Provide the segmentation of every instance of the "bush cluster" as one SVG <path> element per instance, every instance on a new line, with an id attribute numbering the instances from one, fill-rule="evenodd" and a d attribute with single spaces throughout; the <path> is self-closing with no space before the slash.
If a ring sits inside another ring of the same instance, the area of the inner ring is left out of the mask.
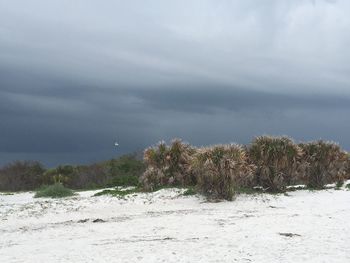
<path id="1" fill-rule="evenodd" d="M 291 139 L 287 137 L 281 137 L 262 136 L 255 138 L 248 149 L 248 151 L 251 161 L 257 166 L 256 175 L 256 184 L 261 186 L 265 189 L 272 191 L 283 191 L 287 185 L 292 185 L 299 181 L 299 179 L 305 168 L 305 164 L 303 161 L 303 153 L 301 148 Z"/>
<path id="2" fill-rule="evenodd" d="M 239 145 L 232 144 L 230 145 L 218 145 L 199 149 L 192 160 L 192 167 L 193 171 L 196 176 L 197 186 L 199 191 L 208 196 L 215 198 L 223 198 L 231 201 L 238 187 L 252 186 L 254 166 L 248 163 L 248 159 L 243 147 Z"/>
<path id="3" fill-rule="evenodd" d="M 311 188 L 323 188 L 325 184 L 334 183 L 341 184 L 345 178 L 349 178 L 350 168 L 350 160 L 349 155 L 333 142 L 320 141 L 296 144 L 291 138 L 285 137 L 260 136 L 255 138 L 249 146 L 242 146 L 234 144 L 197 148 L 185 143 L 178 139 L 174 140 L 170 145 L 160 142 L 157 146 L 146 149 L 144 153 L 144 161 L 147 169 L 139 180 L 144 190 L 154 190 L 161 187 L 170 186 L 183 186 L 190 187 L 195 186 L 196 190 L 212 198 L 220 198 L 231 200 L 239 189 L 252 189 L 258 186 L 269 192 L 284 191 L 288 185 L 304 184 Z"/>
<path id="4" fill-rule="evenodd" d="M 326 184 L 335 183 L 340 187 L 345 179 L 350 179 L 350 155 L 334 142 L 318 141 L 297 144 L 292 139 L 285 137 L 260 136 L 255 138 L 249 145 L 245 146 L 234 144 L 205 147 L 194 147 L 175 138 L 168 146 L 164 141 L 144 151 L 144 161 L 140 160 L 135 154 L 124 156 L 104 162 L 81 166 L 62 165 L 51 169 L 45 169 L 39 162 L 17 161 L 0 168 L 0 191 L 34 190 L 43 185 L 54 185 L 58 184 L 73 189 L 99 188 L 117 186 L 141 186 L 142 190 L 151 191 L 163 187 L 173 186 L 190 187 L 195 192 L 200 192 L 211 198 L 220 198 L 231 200 L 237 192 L 252 191 L 257 187 L 273 192 L 284 191 L 288 185 L 304 184 L 311 188 L 323 188 Z"/>
<path id="5" fill-rule="evenodd" d="M 162 142 L 155 146 L 145 150 L 144 155 L 144 161 L 147 167 L 147 168 L 140 180 L 141 184 L 145 190 L 154 190 L 163 186 L 186 186 L 195 184 L 195 179 L 190 168 L 192 156 L 196 151 L 194 148 L 178 139 L 174 139 L 169 146 Z"/>
<path id="6" fill-rule="evenodd" d="M 119 159 L 114 159 L 104 162 L 87 165 L 71 166 L 73 165 L 61 165 L 55 168 L 45 169 L 43 165 L 38 162 L 26 161 L 16 161 L 5 166 L 0 169 L 0 191 L 18 191 L 33 190 L 45 185 L 51 185 L 56 183 L 60 183 L 69 188 L 74 189 L 87 189 L 117 186 L 137 186 L 139 178 L 144 172 L 144 166 L 143 161 L 134 154 L 121 156 Z"/>
<path id="7" fill-rule="evenodd" d="M 42 197 L 59 198 L 66 197 L 74 195 L 74 193 L 72 190 L 65 187 L 60 183 L 55 183 L 55 184 L 47 186 L 43 186 L 38 190 L 37 191 L 34 197 L 37 198 Z"/>
<path id="8" fill-rule="evenodd" d="M 346 177 L 347 173 L 348 157 L 347 153 L 341 150 L 340 146 L 334 143 L 330 142 L 318 141 L 313 142 L 299 144 L 303 151 L 303 159 L 307 164 L 307 168 L 304 174 L 304 182 L 311 188 L 323 188 L 325 184 L 336 183 L 339 185 L 341 185 Z"/>
<path id="9" fill-rule="evenodd" d="M 33 190 L 40 186 L 42 182 L 42 176 L 45 170 L 42 164 L 38 162 L 30 161 L 16 161 L 6 165 L 0 169 L 0 191 L 14 191 Z"/>
<path id="10" fill-rule="evenodd" d="M 348 152 L 347 157 L 346 166 L 346 170 L 345 179 L 350 180 L 350 155 Z"/>

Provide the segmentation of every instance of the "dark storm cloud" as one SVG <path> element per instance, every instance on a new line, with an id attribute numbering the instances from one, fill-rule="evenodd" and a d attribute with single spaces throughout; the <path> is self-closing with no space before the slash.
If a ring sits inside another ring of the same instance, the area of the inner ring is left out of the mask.
<path id="1" fill-rule="evenodd" d="M 244 111 L 283 111 L 291 109 L 301 109 L 305 110 L 312 109 L 345 109 L 350 110 L 350 97 L 335 95 L 301 94 L 297 95 L 293 94 L 282 94 L 242 89 L 233 87 L 219 88 L 214 85 L 209 87 L 205 85 L 200 88 L 196 87 L 191 87 L 194 89 L 186 90 L 177 89 L 165 90 L 155 90 L 149 89 L 146 91 L 138 91 L 135 95 L 143 100 L 147 105 L 160 110 L 168 110 L 188 112 L 214 114 L 219 110 L 235 111 L 239 112 Z"/>
<path id="2" fill-rule="evenodd" d="M 142 3 L 134 1 L 54 1 L 35 0 L 30 3 L 18 0 L 0 1 L 0 164 L 16 159 L 39 159 L 50 165 L 62 162 L 86 162 L 109 158 L 114 155 L 141 149 L 161 139 L 181 137 L 198 145 L 233 141 L 246 143 L 254 136 L 264 133 L 292 135 L 299 140 L 324 138 L 338 141 L 349 150 L 350 144 L 346 131 L 350 128 L 348 118 L 350 111 L 349 68 L 350 20 L 348 16 L 349 1 L 341 1 L 276 1 L 178 1 L 168 2 L 157 0 Z M 113 148 L 114 139 L 120 140 L 120 149 Z"/>

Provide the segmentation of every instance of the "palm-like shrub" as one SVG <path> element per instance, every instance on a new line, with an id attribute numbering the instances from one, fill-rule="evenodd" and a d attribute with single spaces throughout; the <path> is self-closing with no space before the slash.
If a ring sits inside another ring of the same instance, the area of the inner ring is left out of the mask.
<path id="1" fill-rule="evenodd" d="M 212 198 L 221 198 L 229 200 L 232 200 L 235 193 L 236 188 L 244 186 L 250 185 L 253 178 L 253 166 L 248 164 L 245 150 L 239 145 L 231 144 L 233 145 L 218 145 L 211 147 L 203 148 L 199 149 L 193 160 L 192 167 L 197 179 L 197 186 L 199 191 Z"/>
<path id="2" fill-rule="evenodd" d="M 347 153 L 346 169 L 345 178 L 346 180 L 350 180 L 350 153 Z"/>
<path id="3" fill-rule="evenodd" d="M 304 143 L 298 144 L 303 150 L 304 154 L 303 155 L 304 160 L 308 163 L 308 167 L 304 176 L 304 180 L 308 187 L 315 188 L 323 188 L 325 184 L 334 183 L 342 183 L 346 175 L 347 171 L 348 157 L 347 153 L 342 150 L 339 145 L 332 142 L 327 142 L 319 140 L 314 142 Z"/>
<path id="4" fill-rule="evenodd" d="M 169 146 L 162 142 L 160 142 L 157 146 L 146 149 L 144 153 L 144 160 L 147 168 L 140 180 L 142 185 L 145 190 L 153 190 L 159 187 L 166 186 L 186 186 L 195 184 L 195 178 L 191 172 L 190 167 L 191 159 L 196 150 L 188 144 L 178 139 L 174 139 Z"/>
<path id="5" fill-rule="evenodd" d="M 254 139 L 249 149 L 250 160 L 257 166 L 256 175 L 256 183 L 270 191 L 277 191 L 284 190 L 287 185 L 293 184 L 298 181 L 305 167 L 305 163 L 301 159 L 302 155 L 302 151 L 300 147 L 293 142 L 293 140 L 287 137 L 281 137 L 261 136 Z"/>

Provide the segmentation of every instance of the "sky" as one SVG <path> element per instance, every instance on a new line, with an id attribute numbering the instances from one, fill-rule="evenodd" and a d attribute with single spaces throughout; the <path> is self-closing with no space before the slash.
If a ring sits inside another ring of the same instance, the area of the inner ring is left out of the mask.
<path id="1" fill-rule="evenodd" d="M 350 1 L 346 0 L 220 0 L 181 0 L 175 1 L 153 0 L 145 1 L 93 0 L 0 0 L 0 165 L 16 160 L 38 160 L 50 167 L 60 164 L 82 164 L 109 159 L 122 154 L 139 151 L 160 141 L 180 138 L 197 146 L 232 142 L 247 144 L 256 136 L 266 134 L 291 136 L 297 141 L 322 139 L 339 142 L 344 149 L 350 150 L 350 51 Z M 113 146 L 117 139 L 119 147 Z"/>

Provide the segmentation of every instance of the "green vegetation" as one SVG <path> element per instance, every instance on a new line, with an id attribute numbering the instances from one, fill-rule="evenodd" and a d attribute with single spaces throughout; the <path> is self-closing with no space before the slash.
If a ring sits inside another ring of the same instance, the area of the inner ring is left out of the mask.
<path id="1" fill-rule="evenodd" d="M 244 146 L 234 144 L 224 145 L 216 145 L 209 147 L 194 147 L 177 139 L 168 144 L 161 142 L 157 145 L 144 150 L 144 159 L 140 160 L 137 154 L 125 155 L 115 159 L 89 165 L 63 165 L 50 169 L 45 169 L 39 162 L 20 161 L 14 162 L 0 168 L 0 191 L 7 192 L 33 190 L 43 186 L 35 196 L 53 196 L 58 197 L 72 194 L 71 188 L 83 190 L 122 186 L 134 186 L 135 190 L 104 190 L 96 195 L 108 194 L 119 197 L 141 191 L 154 191 L 169 187 L 176 187 L 187 188 L 183 195 L 191 195 L 199 192 L 212 199 L 223 199 L 232 200 L 236 194 L 244 193 L 251 194 L 265 192 L 278 193 L 298 190 L 292 185 L 306 185 L 307 189 L 322 189 L 328 184 L 336 184 L 336 189 L 342 189 L 343 182 L 350 178 L 350 155 L 333 142 L 319 141 L 296 144 L 292 139 L 285 137 L 260 136 L 254 139 L 250 145 Z"/>
<path id="2" fill-rule="evenodd" d="M 252 162 L 257 166 L 256 177 L 257 184 L 270 191 L 278 191 L 285 190 L 286 186 L 295 183 L 303 169 L 302 160 L 302 149 L 297 145 L 289 137 L 281 137 L 261 136 L 254 139 L 249 149 L 249 155 Z"/>
<path id="3" fill-rule="evenodd" d="M 138 186 L 140 177 L 143 173 L 145 169 L 145 166 L 142 160 L 138 159 L 136 154 L 130 154 L 128 155 L 124 155 L 117 159 L 113 159 L 104 163 L 103 164 L 106 170 L 106 179 L 103 185 L 108 187 L 119 186 Z"/>
<path id="4" fill-rule="evenodd" d="M 337 185 L 342 185 L 346 174 L 347 165 L 348 157 L 347 153 L 342 150 L 337 144 L 330 142 L 318 141 L 312 142 L 299 144 L 303 151 L 303 158 L 307 164 L 307 168 L 304 174 L 304 180 L 309 188 L 322 189 L 324 185 L 336 182 Z"/>
<path id="5" fill-rule="evenodd" d="M 300 190 L 311 189 L 306 187 L 308 186 L 303 186 L 305 185 L 301 186 L 292 186 L 287 189 L 287 191 L 289 191 L 290 192 L 291 191 L 295 191 Z"/>
<path id="6" fill-rule="evenodd" d="M 173 186 L 190 187 L 210 198 L 232 200 L 235 194 L 243 193 L 252 194 L 264 192 L 277 193 L 284 193 L 288 191 L 294 191 L 300 188 L 286 187 L 296 185 L 307 185 L 307 189 L 322 189 L 326 184 L 335 183 L 338 187 L 343 184 L 344 179 L 349 178 L 350 168 L 350 156 L 336 144 L 322 141 L 298 144 L 288 137 L 281 137 L 261 136 L 254 139 L 250 146 L 228 145 L 220 145 L 209 147 L 196 148 L 177 140 L 173 141 L 169 146 L 162 142 L 155 147 L 146 149 L 144 157 L 146 170 L 140 180 L 142 188 L 147 191 L 153 191 L 159 188 Z"/>
<path id="7" fill-rule="evenodd" d="M 243 147 L 238 145 L 233 144 L 231 145 L 217 145 L 212 147 L 208 147 L 198 150 L 192 161 L 192 168 L 197 180 L 197 186 L 200 192 L 211 198 L 223 198 L 228 200 L 232 200 L 236 190 L 239 187 L 251 185 L 251 182 L 253 178 L 253 166 L 249 165 L 247 157 Z"/>
<path id="8" fill-rule="evenodd" d="M 147 167 L 147 168 L 140 180 L 144 190 L 152 191 L 164 185 L 171 186 L 180 186 L 195 185 L 195 178 L 191 172 L 190 163 L 192 156 L 196 151 L 194 148 L 178 139 L 172 141 L 170 147 L 163 142 L 160 142 L 157 146 L 146 149 L 144 155 L 144 161 Z"/>
<path id="9" fill-rule="evenodd" d="M 121 175 L 113 178 L 109 184 L 111 186 L 138 186 L 139 182 L 139 178 L 138 176 L 130 175 Z"/>
<path id="10" fill-rule="evenodd" d="M 249 195 L 254 194 L 259 194 L 265 192 L 261 189 L 256 188 L 244 187 L 240 187 L 236 189 L 236 193 L 241 194 L 245 194 Z"/>
<path id="11" fill-rule="evenodd" d="M 344 181 L 340 181 L 336 182 L 336 189 L 340 189 L 344 184 Z"/>
<path id="12" fill-rule="evenodd" d="M 107 189 L 97 193 L 93 196 L 112 195 L 110 196 L 120 197 L 124 197 L 128 195 L 140 192 L 140 189 L 136 188 L 132 189 L 127 189 L 123 190 L 117 189 Z"/>
<path id="13" fill-rule="evenodd" d="M 27 161 L 16 161 L 3 166 L 0 170 L 0 191 L 16 191 L 33 190 L 41 185 L 41 177 L 44 171 L 43 166 L 39 162 Z"/>
<path id="14" fill-rule="evenodd" d="M 117 159 L 113 159 L 106 163 L 109 168 L 109 173 L 110 177 L 107 184 L 110 186 L 138 186 L 140 177 L 145 169 L 144 163 L 136 158 L 136 156 L 132 155 L 125 155 Z"/>
<path id="15" fill-rule="evenodd" d="M 36 193 L 34 197 L 36 198 L 43 197 L 59 198 L 66 197 L 74 195 L 74 193 L 72 190 L 65 187 L 60 183 L 54 183 L 56 184 L 41 187 Z"/>
<path id="16" fill-rule="evenodd" d="M 185 191 L 183 194 L 185 196 L 191 196 L 197 194 L 196 190 L 192 187 L 191 187 L 186 190 Z"/>
<path id="17" fill-rule="evenodd" d="M 7 195 L 14 195 L 14 193 L 12 192 L 0 192 L 0 195 L 6 196 Z"/>
<path id="18" fill-rule="evenodd" d="M 123 155 L 119 158 L 95 164 L 74 166 L 72 165 L 61 165 L 55 168 L 45 169 L 39 162 L 20 161 L 14 162 L 0 168 L 0 191 L 18 191 L 33 190 L 45 185 L 51 185 L 58 182 L 71 189 L 94 189 L 118 186 L 137 186 L 139 182 L 139 178 L 143 173 L 145 168 L 143 161 L 138 159 L 136 154 Z"/>

